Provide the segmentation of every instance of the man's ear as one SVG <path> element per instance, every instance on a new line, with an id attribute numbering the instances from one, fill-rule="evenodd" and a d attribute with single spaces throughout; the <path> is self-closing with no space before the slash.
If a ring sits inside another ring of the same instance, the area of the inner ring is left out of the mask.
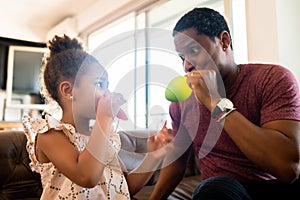
<path id="1" fill-rule="evenodd" d="M 228 48 L 231 48 L 231 39 L 229 33 L 227 31 L 223 30 L 218 36 L 219 40 L 220 39 L 222 47 L 222 48 L 225 52 Z"/>
<path id="2" fill-rule="evenodd" d="M 64 81 L 60 83 L 59 88 L 60 93 L 62 98 L 64 98 L 70 100 L 74 97 L 72 95 L 73 85 L 71 82 L 67 81 Z"/>

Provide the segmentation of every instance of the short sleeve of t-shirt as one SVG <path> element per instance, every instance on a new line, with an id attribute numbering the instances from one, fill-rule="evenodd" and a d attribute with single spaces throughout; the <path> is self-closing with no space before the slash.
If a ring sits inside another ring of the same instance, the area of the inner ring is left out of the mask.
<path id="1" fill-rule="evenodd" d="M 179 103 L 173 103 L 175 102 L 171 103 L 169 108 L 169 112 L 172 122 L 172 126 L 173 134 L 174 134 L 178 131 L 180 124 L 181 117 L 181 113 Z"/>
<path id="2" fill-rule="evenodd" d="M 298 84 L 293 74 L 287 68 L 280 66 L 275 65 L 270 68 L 268 73 L 265 74 L 264 79 L 260 80 L 263 84 L 258 84 L 262 86 L 261 91 L 262 92 L 261 124 L 263 124 L 269 121 L 283 119 L 287 119 L 300 121 L 300 102 L 299 89 Z"/>

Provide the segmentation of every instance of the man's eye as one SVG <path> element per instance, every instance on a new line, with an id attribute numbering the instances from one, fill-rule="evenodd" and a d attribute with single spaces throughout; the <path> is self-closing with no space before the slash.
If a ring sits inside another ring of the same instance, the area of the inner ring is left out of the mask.
<path id="1" fill-rule="evenodd" d="M 191 47 L 190 49 L 190 53 L 189 51 L 190 55 L 195 55 L 199 54 L 200 51 L 199 48 L 195 47 Z"/>

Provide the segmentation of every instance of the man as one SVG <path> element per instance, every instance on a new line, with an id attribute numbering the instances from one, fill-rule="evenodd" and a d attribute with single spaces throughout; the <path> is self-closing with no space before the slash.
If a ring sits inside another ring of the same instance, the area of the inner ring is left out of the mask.
<path id="1" fill-rule="evenodd" d="M 192 145 L 174 162 L 162 169 L 157 183 L 149 199 L 165 199 L 174 189 L 180 181 L 186 165 L 186 155 L 193 146 L 198 154 L 202 180 L 194 192 L 193 199 L 269 199 L 281 197 L 288 199 L 294 195 L 297 190 L 296 185 L 300 170 L 300 97 L 297 81 L 289 70 L 281 66 L 269 64 L 248 64 L 238 65 L 234 63 L 230 31 L 224 17 L 214 10 L 207 8 L 196 8 L 183 16 L 177 23 L 174 29 L 174 41 L 176 49 L 183 60 L 184 68 L 187 73 L 187 80 L 193 90 L 194 96 L 183 102 L 173 102 L 170 106 L 170 113 L 172 120 L 173 130 L 176 135 L 175 140 L 178 144 L 182 143 L 186 145 L 191 143 L 181 140 L 194 141 Z M 198 105 L 196 115 L 194 109 L 194 105 Z"/>

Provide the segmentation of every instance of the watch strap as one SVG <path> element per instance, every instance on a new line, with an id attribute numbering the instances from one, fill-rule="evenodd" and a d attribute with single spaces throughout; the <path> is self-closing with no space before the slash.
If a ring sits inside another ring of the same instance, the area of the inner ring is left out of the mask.
<path id="1" fill-rule="evenodd" d="M 235 108 L 233 108 L 229 110 L 222 115 L 217 119 L 215 120 L 219 123 L 220 122 L 233 111 L 237 109 Z"/>
<path id="2" fill-rule="evenodd" d="M 217 121 L 218 122 L 219 122 L 223 119 L 233 111 L 237 109 L 235 108 L 234 108 L 233 104 L 229 99 L 225 98 L 221 98 L 219 102 L 217 104 L 213 110 L 211 114 L 211 117 Z"/>
<path id="3" fill-rule="evenodd" d="M 219 106 L 217 105 L 214 109 L 212 113 L 211 112 L 211 117 L 214 119 L 216 119 L 218 115 L 219 115 L 223 112 Z"/>

